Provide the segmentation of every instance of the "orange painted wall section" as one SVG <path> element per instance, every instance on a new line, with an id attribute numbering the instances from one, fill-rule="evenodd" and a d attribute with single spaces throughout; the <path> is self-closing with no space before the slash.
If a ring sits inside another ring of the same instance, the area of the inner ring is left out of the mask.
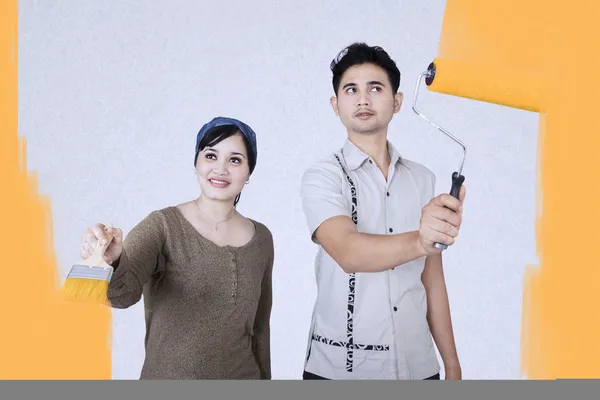
<path id="1" fill-rule="evenodd" d="M 600 300 L 600 262 L 595 250 L 600 243 L 600 208 L 597 204 L 600 197 L 600 124 L 597 119 L 600 88 L 599 60 L 600 32 L 597 28 L 600 21 L 600 2 L 591 0 L 556 1 L 528 0 L 447 0 L 438 52 L 438 80 L 429 88 L 434 91 L 536 112 L 540 112 L 540 130 L 531 135 L 539 135 L 538 170 L 538 188 L 537 253 L 541 265 L 526 267 L 524 293 L 506 293 L 507 296 L 523 295 L 522 354 L 522 374 L 531 379 L 580 378 L 600 378 L 600 324 L 597 317 Z M 470 206 L 487 207 L 493 213 L 493 204 Z M 481 140 L 485 140 L 485 128 L 482 126 Z M 511 243 L 501 243 L 509 250 Z M 502 165 L 498 165 L 498 173 L 502 173 Z"/>
<path id="2" fill-rule="evenodd" d="M 2 225 L 0 232 L 3 288 L 0 292 L 0 314 L 2 318 L 0 333 L 0 379 L 111 379 L 111 345 L 110 341 L 111 311 L 109 307 L 67 304 L 58 299 L 59 281 L 52 237 L 52 226 L 50 200 L 39 195 L 35 172 L 26 170 L 26 141 L 19 140 L 18 123 L 18 0 L 0 0 L 0 178 L 3 187 L 0 214 Z"/>

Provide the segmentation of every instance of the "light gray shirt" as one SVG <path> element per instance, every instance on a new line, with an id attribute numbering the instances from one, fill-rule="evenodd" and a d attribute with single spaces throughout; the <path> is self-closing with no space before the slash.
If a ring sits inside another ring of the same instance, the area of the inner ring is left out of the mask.
<path id="1" fill-rule="evenodd" d="M 325 220 L 338 215 L 355 217 L 358 231 L 373 234 L 398 234 L 419 229 L 421 210 L 434 197 L 435 175 L 422 165 L 400 157 L 395 147 L 388 141 L 391 160 L 387 181 L 372 159 L 347 139 L 341 150 L 311 166 L 302 176 L 301 191 L 303 207 L 311 238 L 318 246 L 315 262 L 317 297 L 312 316 L 305 365 L 306 371 L 331 379 L 424 379 L 439 372 L 439 364 L 426 318 L 427 308 L 426 292 L 421 280 L 425 261 L 424 257 L 382 272 L 348 274 L 329 256 L 314 237 L 314 232 Z"/>

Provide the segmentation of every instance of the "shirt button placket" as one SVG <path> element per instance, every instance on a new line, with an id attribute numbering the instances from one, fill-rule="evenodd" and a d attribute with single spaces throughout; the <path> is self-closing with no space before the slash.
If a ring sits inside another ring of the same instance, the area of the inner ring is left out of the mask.
<path id="1" fill-rule="evenodd" d="M 393 233 L 393 228 L 389 227 L 388 230 L 389 233 Z M 390 195 L 390 192 L 388 191 L 386 191 L 386 195 L 389 199 Z M 393 270 L 394 270 L 394 268 L 390 269 Z M 386 207 L 387 209 L 387 205 L 386 203 Z M 387 216 L 387 213 L 386 214 Z"/>
<path id="2" fill-rule="evenodd" d="M 387 210 L 388 206 L 387 201 L 385 206 L 386 208 L 386 225 L 390 222 L 387 219 L 388 215 Z M 388 231 L 389 233 L 393 233 L 394 232 L 393 228 L 388 226 Z M 387 198 L 388 197 L 390 197 L 390 195 L 389 191 L 386 191 Z"/>
<path id="3" fill-rule="evenodd" d="M 235 256 L 231 249 L 229 249 L 230 259 L 231 272 L 232 284 L 231 296 L 232 300 L 234 300 L 236 296 L 237 292 L 237 269 Z"/>

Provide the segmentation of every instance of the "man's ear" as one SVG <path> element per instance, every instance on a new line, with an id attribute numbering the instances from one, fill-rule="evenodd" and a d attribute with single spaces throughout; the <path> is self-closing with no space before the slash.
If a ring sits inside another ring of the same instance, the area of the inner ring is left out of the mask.
<path id="1" fill-rule="evenodd" d="M 330 103 L 333 109 L 333 110 L 338 117 L 339 115 L 339 111 L 337 102 L 337 98 L 336 96 L 332 96 L 330 99 Z"/>
<path id="2" fill-rule="evenodd" d="M 394 113 L 398 113 L 400 111 L 403 101 L 403 94 L 402 92 L 398 92 L 394 97 Z"/>

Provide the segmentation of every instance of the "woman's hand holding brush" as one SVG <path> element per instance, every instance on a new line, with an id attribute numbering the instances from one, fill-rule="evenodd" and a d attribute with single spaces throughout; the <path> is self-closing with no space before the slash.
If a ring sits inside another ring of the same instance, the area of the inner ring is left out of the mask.
<path id="1" fill-rule="evenodd" d="M 104 254 L 104 261 L 110 265 L 117 261 L 121 255 L 123 248 L 123 235 L 121 229 L 113 227 L 109 225 L 108 227 L 101 223 L 97 223 L 86 230 L 82 237 L 82 242 L 80 248 L 80 254 L 83 259 L 85 259 L 91 256 L 97 246 L 103 246 L 109 243 Z"/>

